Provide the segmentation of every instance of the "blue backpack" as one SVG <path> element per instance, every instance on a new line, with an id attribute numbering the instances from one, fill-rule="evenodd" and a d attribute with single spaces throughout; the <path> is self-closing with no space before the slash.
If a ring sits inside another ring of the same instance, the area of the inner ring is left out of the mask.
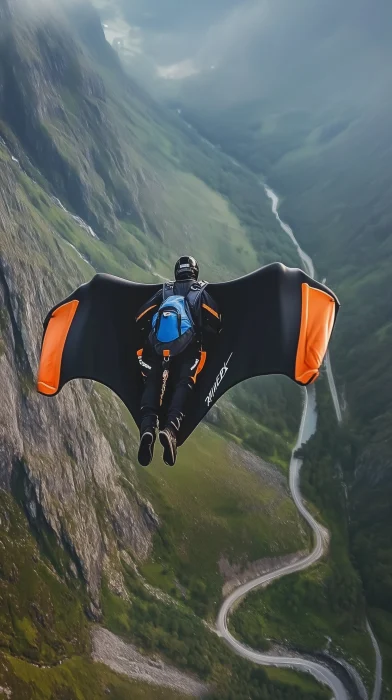
<path id="1" fill-rule="evenodd" d="M 157 313 L 153 316 L 152 323 L 152 329 L 149 338 L 150 342 L 156 353 L 162 356 L 175 356 L 182 352 L 194 339 L 196 335 L 196 329 L 192 314 L 191 306 L 186 297 L 169 293 L 173 291 L 172 285 L 164 285 L 164 299 Z M 190 301 L 194 303 L 196 299 L 201 293 L 205 285 L 201 283 L 196 290 L 191 289 L 187 296 L 191 297 Z"/>

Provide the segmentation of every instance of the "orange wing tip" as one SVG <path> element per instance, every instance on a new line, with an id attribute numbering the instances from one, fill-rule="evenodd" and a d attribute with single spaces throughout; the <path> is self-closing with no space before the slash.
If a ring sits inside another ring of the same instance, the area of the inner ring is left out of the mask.
<path id="1" fill-rule="evenodd" d="M 38 381 L 37 384 L 37 388 L 38 392 L 44 395 L 51 396 L 52 396 L 57 392 L 57 388 L 55 387 L 50 386 L 42 381 Z"/>
<path id="2" fill-rule="evenodd" d="M 320 375 L 320 372 L 315 370 L 309 370 L 300 376 L 296 376 L 296 381 L 304 385 L 305 386 L 313 383 L 317 380 Z"/>
<path id="3" fill-rule="evenodd" d="M 40 364 L 38 373 L 37 388 L 38 392 L 47 396 L 52 396 L 58 392 L 59 386 L 63 353 L 67 337 L 79 304 L 79 300 L 74 300 L 61 306 L 54 311 L 51 317 L 46 330 L 42 347 Z"/>
<path id="4" fill-rule="evenodd" d="M 306 385 L 314 382 L 319 377 L 319 370 L 327 350 L 333 327 L 336 311 L 334 298 L 324 291 L 311 287 L 307 283 L 302 283 L 302 300 L 301 323 L 295 369 L 295 378 L 297 382 Z"/>

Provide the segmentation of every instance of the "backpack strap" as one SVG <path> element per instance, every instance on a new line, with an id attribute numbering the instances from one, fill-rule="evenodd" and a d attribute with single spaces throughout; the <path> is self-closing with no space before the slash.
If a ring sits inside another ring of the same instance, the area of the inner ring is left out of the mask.
<path id="1" fill-rule="evenodd" d="M 208 283 L 203 281 L 198 281 L 193 283 L 189 290 L 187 295 L 186 300 L 189 306 L 191 312 L 192 318 L 197 327 L 199 332 L 201 332 L 200 319 L 200 313 L 201 301 L 203 292 L 206 287 Z"/>
<path id="2" fill-rule="evenodd" d="M 192 310 L 196 310 L 202 294 L 204 290 L 208 283 L 203 281 L 198 282 L 194 282 L 190 288 L 186 297 L 187 300 Z"/>
<path id="3" fill-rule="evenodd" d="M 163 285 L 163 290 L 162 294 L 163 300 L 164 301 L 169 297 L 173 295 L 174 286 L 174 282 L 165 282 Z"/>
<path id="4" fill-rule="evenodd" d="M 193 304 L 198 298 L 208 284 L 207 282 L 203 281 L 197 281 L 192 283 L 185 297 L 188 300 L 190 297 L 190 303 L 193 307 Z M 163 285 L 163 301 L 174 294 L 174 282 L 165 282 Z"/>

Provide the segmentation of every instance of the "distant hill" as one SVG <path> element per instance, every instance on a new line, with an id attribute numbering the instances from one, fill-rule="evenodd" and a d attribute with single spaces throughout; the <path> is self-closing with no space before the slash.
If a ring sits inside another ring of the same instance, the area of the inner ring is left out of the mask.
<path id="1" fill-rule="evenodd" d="M 386 0 L 371 4 L 369 0 L 315 3 L 310 0 L 236 3 L 198 3 L 192 13 L 186 3 L 167 5 L 164 19 L 154 1 L 143 3 L 145 14 L 135 16 L 133 4 L 110 2 L 112 13 L 122 9 L 127 22 L 141 27 L 142 51 L 138 61 L 122 56 L 130 70 L 140 75 L 145 63 L 149 61 L 148 79 L 151 90 L 160 95 L 203 135 L 259 175 L 264 176 L 282 197 L 282 214 L 293 227 L 300 242 L 313 255 L 318 274 L 336 288 L 343 306 L 331 351 L 341 398 L 345 408 L 345 476 L 349 489 L 352 555 L 360 572 L 386 659 L 392 659 L 392 568 L 391 551 L 392 446 L 391 433 L 392 405 L 392 373 L 390 365 L 392 330 L 391 268 L 392 264 L 392 174 L 391 125 L 392 121 L 391 60 L 392 5 Z M 181 65 L 184 60 L 194 73 L 180 79 L 172 67 L 160 80 L 157 66 Z"/>

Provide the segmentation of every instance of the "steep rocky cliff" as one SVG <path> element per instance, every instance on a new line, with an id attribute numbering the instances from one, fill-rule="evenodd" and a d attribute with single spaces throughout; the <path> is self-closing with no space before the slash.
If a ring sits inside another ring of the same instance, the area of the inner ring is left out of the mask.
<path id="1" fill-rule="evenodd" d="M 121 634 L 132 634 L 143 648 L 164 650 L 173 661 L 209 679 L 219 677 L 229 696 L 228 667 L 240 689 L 250 680 L 248 665 L 235 661 L 195 616 L 213 615 L 223 580 L 218 564 L 222 556 L 239 569 L 251 559 L 289 554 L 308 545 L 308 534 L 289 498 L 284 478 L 275 471 L 249 470 L 246 458 L 232 457 L 222 436 L 207 428 L 193 440 L 191 449 L 184 449 L 182 468 L 169 474 L 157 466 L 145 473 L 135 470 L 135 432 L 120 402 L 102 387 L 84 381 L 66 387 L 59 397 L 49 400 L 37 395 L 35 387 L 43 320 L 51 306 L 99 270 L 141 280 L 166 277 L 186 244 L 196 251 L 207 277 L 220 279 L 250 271 L 256 264 L 278 259 L 294 264 L 297 258 L 261 196 L 259 181 L 203 142 L 175 116 L 156 105 L 124 75 L 89 4 L 0 0 L 0 543 L 0 659 L 0 691 L 19 698 L 74 698 L 78 697 L 101 698 L 116 681 L 89 665 L 89 619 L 101 619 Z M 271 385 L 260 403 L 257 391 L 233 396 L 241 410 L 229 404 L 225 408 L 227 433 L 235 422 L 240 439 L 256 446 L 284 465 L 297 425 L 298 395 L 287 398 L 282 386 L 276 392 Z M 51 665 L 52 686 L 44 686 L 28 660 Z M 261 672 L 254 681 L 264 688 L 269 680 Z M 146 585 L 146 580 L 166 590 L 166 597 Z M 287 429 L 282 419 L 285 409 L 291 420 Z M 129 696 L 129 686 L 124 687 L 121 698 Z M 71 690 L 70 672 L 78 691 Z M 280 423 L 268 422 L 274 413 Z"/>
<path id="2" fill-rule="evenodd" d="M 69 551 L 89 588 L 94 609 L 98 609 L 101 574 L 122 547 L 141 560 L 147 556 L 158 521 L 151 507 L 139 496 L 129 455 L 133 450 L 118 402 L 105 402 L 99 389 L 83 385 L 68 387 L 59 398 L 49 402 L 36 395 L 34 387 L 43 319 L 53 304 L 98 269 L 147 279 L 155 268 L 164 270 L 185 238 L 201 244 L 200 258 L 221 275 L 253 268 L 255 255 L 273 254 L 281 259 L 287 246 L 283 235 L 275 237 L 275 221 L 261 201 L 257 179 L 220 170 L 219 156 L 192 146 L 192 135 L 184 134 L 169 114 L 162 113 L 122 71 L 114 54 L 105 41 L 99 20 L 88 3 L 31 3 L 20 0 L 1 0 L 0 51 L 0 142 L 1 174 L 0 199 L 1 251 L 0 264 L 3 395 L 1 428 L 3 461 L 0 480 L 6 489 L 17 489 L 32 522 L 38 512 Z M 232 206 L 244 220 L 266 220 L 271 249 L 266 254 L 261 232 L 254 244 L 253 223 L 246 225 L 231 211 L 224 200 L 193 175 L 177 169 L 180 161 L 189 166 L 193 155 L 198 168 L 211 162 L 207 177 L 219 176 L 221 187 L 236 193 Z M 180 206 L 176 196 L 180 187 L 183 195 Z M 84 46 L 79 43 L 78 34 L 83 36 Z M 186 221 L 181 207 L 187 206 Z"/>
<path id="3" fill-rule="evenodd" d="M 104 401 L 91 383 L 70 387 L 54 402 L 43 401 L 34 390 L 41 341 L 41 322 L 53 304 L 94 272 L 70 241 L 88 246 L 99 241 L 89 226 L 67 212 L 53 196 L 54 192 L 99 229 L 114 234 L 118 228 L 114 210 L 127 209 L 136 220 L 130 189 L 116 180 L 119 202 L 112 195 L 114 186 L 107 192 L 94 167 L 94 157 L 108 157 L 108 179 L 124 166 L 119 143 L 105 119 L 105 90 L 102 79 L 88 67 L 87 59 L 70 34 L 66 16 L 44 3 L 32 4 L 2 0 L 0 7 L 0 151 L 0 369 L 2 392 L 0 415 L 0 487 L 12 493 L 25 512 L 38 542 L 48 555 L 59 543 L 66 552 L 64 576 L 84 582 L 88 593 L 87 608 L 93 617 L 100 615 L 100 591 L 103 572 L 113 590 L 125 594 L 121 574 L 120 555 L 123 550 L 137 562 L 143 561 L 151 550 L 152 537 L 159 523 L 152 507 L 138 491 L 133 464 L 129 457 L 133 442 L 124 426 L 118 402 Z M 102 412 L 106 412 L 111 439 L 106 438 L 99 423 Z"/>
<path id="4" fill-rule="evenodd" d="M 118 549 L 127 549 L 140 559 L 146 558 L 151 545 L 151 536 L 158 523 L 152 509 L 138 494 L 134 485 L 124 487 L 121 473 L 111 446 L 102 433 L 92 407 L 93 387 L 77 386 L 69 387 L 57 401 L 47 402 L 36 394 L 34 383 L 39 354 L 40 322 L 56 299 L 68 292 L 63 280 L 74 286 L 82 281 L 76 266 L 67 260 L 59 244 L 49 238 L 44 243 L 38 221 L 14 172 L 18 167 L 4 150 L 0 183 L 1 258 L 0 263 L 1 335 L 2 348 L 0 362 L 2 397 L 0 410 L 1 450 L 1 486 L 10 491 L 16 488 L 33 525 L 39 513 L 70 553 L 88 586 L 94 608 L 99 609 L 99 593 L 102 571 L 115 566 Z M 110 420 L 114 432 L 121 434 L 121 418 L 118 408 L 112 402 Z M 133 464 L 128 460 L 128 479 L 132 478 Z M 118 445 L 118 451 L 125 453 L 124 442 Z"/>

